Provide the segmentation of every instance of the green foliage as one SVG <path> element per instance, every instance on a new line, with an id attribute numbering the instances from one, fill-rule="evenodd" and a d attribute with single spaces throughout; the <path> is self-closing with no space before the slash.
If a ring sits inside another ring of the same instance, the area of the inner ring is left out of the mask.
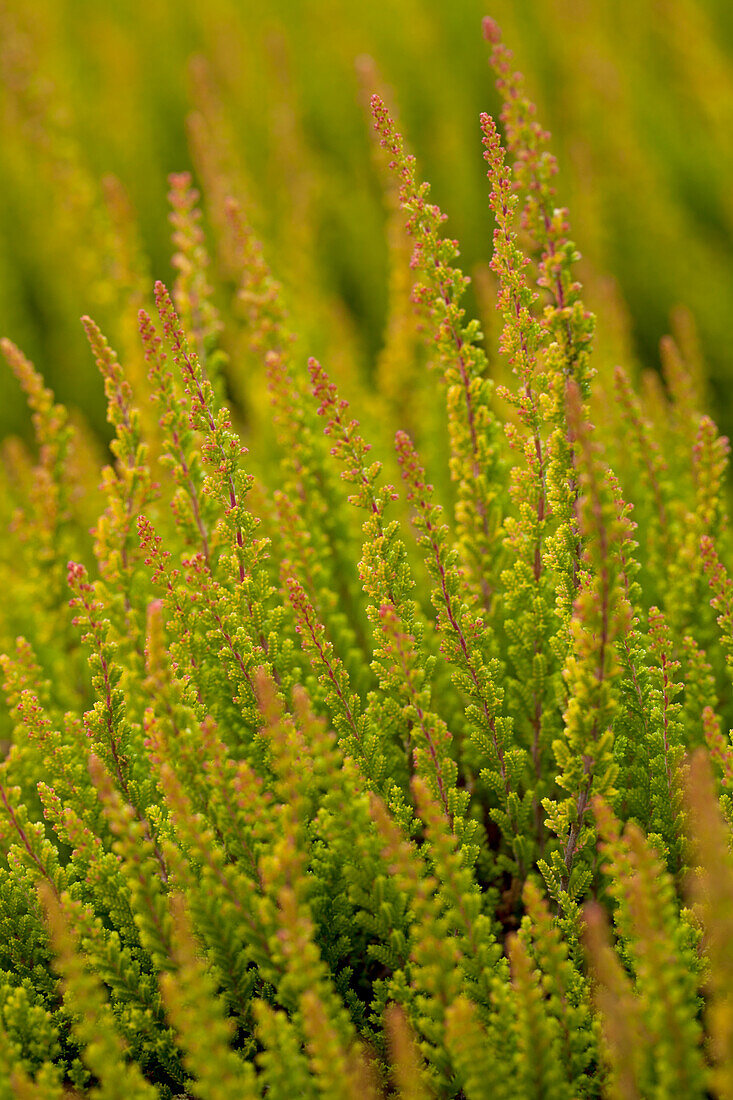
<path id="1" fill-rule="evenodd" d="M 103 379 L 113 440 L 105 467 L 88 426 L 61 406 L 14 343 L 1 349 L 30 406 L 36 446 L 8 441 L 0 470 L 4 522 L 0 619 L 7 741 L 0 770 L 0 1097 L 152 1097 L 500 1100 L 733 1096 L 731 794 L 733 750 L 720 725 L 732 718 L 733 596 L 725 481 L 728 446 L 702 408 L 704 390 L 688 322 L 677 320 L 682 345 L 664 343 L 664 381 L 640 380 L 593 348 L 596 321 L 584 304 L 567 211 L 557 205 L 549 141 L 494 21 L 485 20 L 507 148 L 489 114 L 480 117 L 495 228 L 492 265 L 501 330 L 496 363 L 469 308 L 458 251 L 381 94 L 370 101 L 390 218 L 390 317 L 373 387 L 364 382 L 343 316 L 326 367 L 309 355 L 314 303 L 328 297 L 323 284 L 292 296 L 271 269 L 213 92 L 197 72 L 207 110 L 191 120 L 208 220 L 187 172 L 170 177 L 175 283 L 148 291 L 133 220 L 112 187 L 118 354 L 86 313 L 81 323 Z"/>

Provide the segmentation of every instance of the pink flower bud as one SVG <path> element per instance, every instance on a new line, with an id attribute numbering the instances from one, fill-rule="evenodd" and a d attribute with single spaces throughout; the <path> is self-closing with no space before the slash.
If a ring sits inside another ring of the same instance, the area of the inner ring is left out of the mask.
<path id="1" fill-rule="evenodd" d="M 501 29 L 495 20 L 489 16 L 485 16 L 482 21 L 482 29 L 484 38 L 488 41 L 494 44 L 498 44 L 501 40 Z"/>

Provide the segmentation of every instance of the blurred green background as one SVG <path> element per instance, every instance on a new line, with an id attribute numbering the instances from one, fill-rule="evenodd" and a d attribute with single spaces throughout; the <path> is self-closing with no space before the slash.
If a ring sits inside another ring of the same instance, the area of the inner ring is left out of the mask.
<path id="1" fill-rule="evenodd" d="M 103 394 L 77 318 L 89 311 L 114 341 L 124 344 L 123 307 L 129 314 L 130 282 L 171 278 L 166 176 L 173 171 L 202 168 L 192 137 L 202 117 L 226 135 L 227 169 L 236 179 L 279 278 L 320 354 L 335 310 L 359 369 L 367 374 L 382 339 L 387 299 L 386 209 L 364 101 L 364 85 L 385 88 L 437 203 L 450 215 L 446 231 L 460 239 L 466 272 L 490 258 L 492 229 L 478 123 L 480 110 L 499 111 L 480 25 L 485 13 L 498 20 L 532 91 L 560 162 L 558 197 L 569 209 L 591 306 L 600 313 L 606 350 L 654 368 L 671 309 L 684 303 L 694 314 L 712 379 L 716 415 L 724 430 L 733 429 L 731 326 L 733 307 L 733 19 L 729 0 L 450 0 L 275 0 L 270 4 L 229 0 L 0 0 L 0 330 L 25 348 L 63 401 L 84 411 L 97 431 L 105 434 Z M 0 382 L 0 435 L 27 429 L 23 401 L 7 371 Z M 110 219 L 138 225 L 139 249 L 126 266 L 107 244 Z M 124 186 L 132 209 L 127 210 L 111 174 Z"/>

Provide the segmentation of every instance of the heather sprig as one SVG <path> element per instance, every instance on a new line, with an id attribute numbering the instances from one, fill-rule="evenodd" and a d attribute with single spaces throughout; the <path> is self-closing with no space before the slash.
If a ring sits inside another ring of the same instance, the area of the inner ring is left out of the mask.
<path id="1" fill-rule="evenodd" d="M 638 828 L 629 823 L 621 833 L 619 823 L 599 798 L 594 804 L 611 895 L 617 902 L 615 921 L 621 941 L 621 958 L 628 961 L 633 981 L 631 985 L 609 958 L 603 926 L 594 913 L 591 924 L 593 932 L 589 942 L 592 958 L 599 956 L 599 972 L 606 1038 L 616 1082 L 625 1079 L 633 1081 L 640 1095 L 663 1095 L 680 1082 L 690 1096 L 704 1096 L 707 1078 L 700 1042 L 700 1024 L 697 1018 L 679 1007 L 695 998 L 700 966 L 696 956 L 696 934 L 687 914 L 680 913 L 671 878 Z M 621 1008 L 631 1009 L 631 1017 L 639 1022 L 641 1041 L 630 1052 L 625 1031 L 618 1018 Z M 623 1041 L 630 1064 L 622 1065 L 615 1044 Z M 621 998 L 614 1004 L 608 998 L 606 983 L 619 992 Z M 611 1095 L 625 1095 L 615 1090 Z"/>
<path id="2" fill-rule="evenodd" d="M 197 205 L 200 197 L 199 192 L 191 186 L 192 181 L 189 173 L 174 173 L 169 178 L 171 189 L 168 196 L 171 207 L 169 218 L 174 230 L 172 238 L 176 250 L 172 261 L 177 273 L 174 294 L 177 311 L 191 337 L 200 361 L 205 364 L 210 377 L 214 379 L 213 369 L 220 365 L 212 354 L 222 324 L 212 300 L 212 290 L 207 279 L 207 268 L 209 264 L 204 234 L 200 226 L 201 212 Z"/>
<path id="3" fill-rule="evenodd" d="M 205 464 L 211 467 L 212 473 L 202 486 L 202 491 L 209 499 L 218 501 L 224 510 L 219 522 L 229 535 L 235 558 L 233 564 L 240 586 L 253 579 L 251 575 L 260 545 L 253 537 L 256 524 L 245 508 L 244 502 L 251 483 L 251 475 L 246 475 L 240 468 L 240 460 L 246 451 L 232 427 L 228 410 L 223 407 L 218 410 L 212 386 L 194 352 L 190 350 L 168 292 L 164 285 L 158 281 L 155 288 L 157 305 L 164 332 L 171 349 L 173 360 L 180 371 L 189 408 L 190 428 L 201 433 L 201 456 Z"/>
<path id="4" fill-rule="evenodd" d="M 535 779 L 532 796 L 535 842 L 544 847 L 540 818 L 544 761 L 557 726 L 556 698 L 559 669 L 552 653 L 551 640 L 561 627 L 551 609 L 550 585 L 554 585 L 558 561 L 548 553 L 548 535 L 557 534 L 548 492 L 548 469 L 551 460 L 547 426 L 547 392 L 549 384 L 541 358 L 547 335 L 533 312 L 538 295 L 528 285 L 525 270 L 530 260 L 518 249 L 512 216 L 517 202 L 494 120 L 485 114 L 480 117 L 491 189 L 490 205 L 495 217 L 494 250 L 491 265 L 499 280 L 497 307 L 505 320 L 499 344 L 520 384 L 514 393 L 504 386 L 499 393 L 515 409 L 518 423 L 507 424 L 505 429 L 511 448 L 522 455 L 524 462 L 512 468 L 509 490 L 514 512 L 506 516 L 502 525 L 511 560 L 502 578 L 506 588 L 505 619 L 511 673 L 509 698 L 522 716 L 516 728 L 530 755 Z"/>
<path id="5" fill-rule="evenodd" d="M 153 1087 L 144 1077 L 138 1064 L 127 1059 L 125 1047 L 114 1025 L 114 1018 L 106 1001 L 102 984 L 96 974 L 86 966 L 70 926 L 76 908 L 70 899 L 58 899 L 50 888 L 41 886 L 39 890 L 55 953 L 56 965 L 62 976 L 65 1008 L 74 1021 L 73 1027 L 75 1036 L 82 1046 L 82 1055 L 89 1069 L 100 1082 L 100 1095 L 115 1100 L 130 1097 L 136 1100 L 152 1100 L 156 1093 Z"/>
<path id="6" fill-rule="evenodd" d="M 213 502 L 202 498 L 201 489 L 203 478 L 200 457 L 193 444 L 191 427 L 180 397 L 180 390 L 168 365 L 162 339 L 156 332 L 154 324 L 146 311 L 141 309 L 139 313 L 140 337 L 144 348 L 152 397 L 161 413 L 159 423 L 165 449 L 160 460 L 170 470 L 179 489 L 170 502 L 174 517 L 188 544 L 196 546 L 208 561 L 210 557 L 210 529 L 214 512 Z"/>
<path id="7" fill-rule="evenodd" d="M 729 672 L 733 667 L 733 584 L 726 568 L 718 555 L 715 544 L 709 535 L 703 535 L 698 544 L 704 570 L 712 593 L 710 603 L 717 615 L 717 623 L 720 630 L 720 640 L 725 652 L 725 659 Z"/>
<path id="8" fill-rule="evenodd" d="M 441 521 L 441 508 L 432 501 L 432 487 L 428 484 L 411 440 L 403 431 L 396 438 L 398 457 L 409 500 L 415 509 L 414 522 L 420 534 L 421 545 L 427 552 L 426 565 L 434 584 L 431 597 L 438 614 L 437 624 L 443 654 L 455 669 L 454 681 L 471 702 L 465 714 L 469 722 L 470 737 L 479 751 L 480 776 L 497 798 L 499 806 L 491 809 L 491 816 L 503 830 L 521 867 L 524 862 L 526 841 L 522 835 L 522 825 L 526 826 L 527 808 L 522 806 L 517 794 L 518 778 L 524 766 L 526 754 L 520 749 L 508 749 L 506 743 L 513 727 L 500 711 L 503 700 L 503 690 L 497 686 L 501 668 L 499 661 L 491 656 L 484 624 L 471 603 L 460 597 L 462 577 L 457 550 L 449 547 L 447 525 Z"/>
<path id="9" fill-rule="evenodd" d="M 397 521 L 384 522 L 386 504 L 397 498 L 391 485 L 377 486 L 381 463 L 366 463 L 369 446 L 358 432 L 356 420 L 346 421 L 347 402 L 340 398 L 320 365 L 311 359 L 310 366 L 315 396 L 320 400 L 319 414 L 327 418 L 326 432 L 335 442 L 331 453 L 348 466 L 341 476 L 358 489 L 348 500 L 368 512 L 363 528 L 365 539 L 359 570 L 365 592 L 372 602 L 366 610 L 374 631 L 374 651 L 372 665 L 381 694 L 371 693 L 367 708 L 367 719 L 373 727 L 402 741 L 409 758 L 414 740 L 417 769 L 430 780 L 450 820 L 468 842 L 473 830 L 464 820 L 468 800 L 465 792 L 456 791 L 457 767 L 449 749 L 450 735 L 443 719 L 431 709 L 430 675 L 433 663 L 422 646 L 424 627 L 412 596 L 414 582 Z M 393 764 L 392 775 L 399 778 Z"/>
<path id="10" fill-rule="evenodd" d="M 404 1000 L 414 1024 L 424 1039 L 420 1045 L 423 1053 L 433 1065 L 443 1086 L 450 1074 L 451 1056 L 443 1038 L 447 1010 L 461 991 L 465 980 L 461 968 L 461 951 L 457 940 L 449 934 L 449 925 L 436 892 L 439 883 L 421 867 L 418 854 L 389 818 L 384 806 L 375 799 L 372 803 L 371 811 L 380 833 L 391 874 L 395 876 L 399 887 L 408 896 L 414 916 L 411 938 L 410 964 L 406 975 L 397 975 L 393 995 Z"/>
<path id="11" fill-rule="evenodd" d="M 490 404 L 491 383 L 486 376 L 487 360 L 480 343 L 480 327 L 476 320 L 465 321 L 465 309 L 460 305 L 468 280 L 454 263 L 459 257 L 458 242 L 440 236 L 440 229 L 446 217 L 436 205 L 429 202 L 429 184 L 417 182 L 414 157 L 405 151 L 404 142 L 379 95 L 373 96 L 371 102 L 374 124 L 381 142 L 391 156 L 390 167 L 400 179 L 400 205 L 407 216 L 406 229 L 415 242 L 410 267 L 419 271 L 423 280 L 413 288 L 413 299 L 429 321 L 435 340 L 447 390 L 448 427 L 451 444 L 450 474 L 458 486 L 456 524 L 462 557 L 477 597 L 485 608 L 491 600 L 491 586 L 480 563 L 490 558 L 495 536 L 494 502 L 496 493 L 492 476 L 497 474 L 498 451 L 495 444 L 496 426 Z"/>
<path id="12" fill-rule="evenodd" d="M 573 267 L 580 257 L 573 242 L 568 237 L 570 229 L 567 210 L 556 205 L 554 188 L 551 182 L 557 171 L 556 157 L 546 148 L 551 136 L 536 119 L 536 106 L 528 97 L 523 74 L 512 66 L 513 54 L 502 41 L 500 29 L 494 20 L 486 18 L 483 25 L 485 38 L 492 44 L 490 63 L 496 75 L 496 85 L 503 101 L 501 120 L 505 130 L 507 149 L 516 159 L 513 169 L 514 184 L 523 201 L 522 224 L 540 253 L 538 286 L 547 292 L 551 302 L 542 319 L 542 325 L 557 350 L 549 358 L 560 367 L 565 378 L 572 378 L 585 394 L 589 381 L 588 353 L 593 331 L 593 318 L 584 307 L 580 294 L 581 286 L 573 272 Z"/>
<path id="13" fill-rule="evenodd" d="M 713 1081 L 717 1094 L 726 1100 L 732 1095 L 731 1083 L 726 1070 L 733 1041 L 733 1024 L 727 994 L 731 962 L 730 941 L 727 925 L 730 918 L 730 898 L 733 885 L 733 871 L 730 858 L 729 832 L 716 805 L 710 767 L 701 751 L 697 751 L 692 759 L 687 790 L 687 801 L 694 825 L 692 845 L 695 870 L 689 877 L 688 889 L 691 900 L 697 905 L 706 933 L 705 952 L 707 964 L 705 979 L 711 998 L 706 1012 L 711 1035 L 711 1051 L 714 1064 Z"/>
<path id="14" fill-rule="evenodd" d="M 108 506 L 96 525 L 94 552 L 101 576 L 106 583 L 106 599 L 111 612 L 117 619 L 116 625 L 119 642 L 128 643 L 141 656 L 143 622 L 138 571 L 141 565 L 136 527 L 137 517 L 159 495 L 159 486 L 152 481 L 148 459 L 148 449 L 142 440 L 140 415 L 133 403 L 132 390 L 114 351 L 93 320 L 85 315 L 82 322 L 98 367 L 103 376 L 108 408 L 108 420 L 114 428 L 116 437 L 111 446 L 116 465 L 104 468 L 102 485 L 108 500 Z"/>
<path id="15" fill-rule="evenodd" d="M 612 686 L 619 669 L 615 643 L 628 632 L 631 615 L 621 571 L 619 551 L 630 541 L 630 522 L 626 513 L 617 509 L 613 486 L 599 458 L 589 424 L 584 420 L 579 388 L 571 383 L 568 387 L 568 419 L 577 447 L 580 481 L 579 530 L 586 540 L 578 593 L 570 626 L 570 645 L 563 672 L 567 695 L 563 735 L 553 746 L 560 772 L 557 782 L 566 795 L 558 801 L 548 798 L 544 802 L 549 826 L 562 841 L 562 853 L 553 852 L 550 863 L 544 860 L 539 863 L 553 896 L 572 899 L 587 887 L 587 871 L 580 870 L 575 860 L 594 840 L 589 818 L 591 795 L 614 796 L 617 768 L 613 755 L 613 735 L 611 724 L 618 703 Z"/>
<path id="16" fill-rule="evenodd" d="M 224 1100 L 234 1092 L 248 1100 L 255 1100 L 261 1095 L 252 1066 L 239 1058 L 230 1045 L 234 1030 L 234 1022 L 226 1013 L 226 1006 L 219 997 L 211 975 L 199 954 L 199 949 L 184 909 L 181 894 L 171 897 L 173 938 L 172 949 L 175 968 L 161 976 L 161 988 L 167 1011 L 185 1053 L 185 1067 L 195 1080 L 188 1084 L 193 1094 L 203 1100 Z M 200 1026 L 204 1015 L 206 1020 L 205 1029 Z"/>
<path id="17" fill-rule="evenodd" d="M 85 568 L 78 563 L 69 562 L 68 581 L 73 594 L 70 605 L 76 613 L 73 623 L 83 629 L 82 641 L 91 649 L 92 684 L 99 696 L 92 711 L 84 717 L 88 735 L 93 744 L 101 746 L 116 775 L 121 788 L 127 792 L 128 787 L 127 770 L 130 764 L 126 754 L 129 731 L 124 712 L 124 693 L 120 687 L 121 670 L 114 660 L 115 645 L 108 640 L 109 622 L 102 617 L 103 605 L 95 596 L 94 587 L 89 581 Z"/>
<path id="18" fill-rule="evenodd" d="M 75 433 L 67 410 L 55 400 L 53 392 L 44 384 L 41 376 L 19 348 L 9 340 L 3 338 L 0 349 L 24 393 L 30 410 L 38 453 L 37 461 L 29 463 L 27 490 L 11 518 L 17 549 L 25 563 L 19 596 L 23 589 L 31 607 L 37 606 L 37 614 L 28 616 L 26 632 L 33 640 L 45 645 L 50 641 L 49 631 L 62 627 L 57 615 L 65 599 L 65 569 L 69 556 L 78 552 L 83 541 L 73 522 L 73 501 L 75 494 L 71 461 Z M 6 638 L 13 621 L 12 612 L 4 630 Z"/>

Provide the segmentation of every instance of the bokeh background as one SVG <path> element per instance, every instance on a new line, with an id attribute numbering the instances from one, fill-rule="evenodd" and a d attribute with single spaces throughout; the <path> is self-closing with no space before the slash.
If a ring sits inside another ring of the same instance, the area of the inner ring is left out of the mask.
<path id="1" fill-rule="evenodd" d="M 712 411 L 725 431 L 733 429 L 733 18 L 730 0 L 376 0 L 357 5 L 349 0 L 116 0 L 0 0 L 0 330 L 25 348 L 63 401 L 84 411 L 96 432 L 105 435 L 103 392 L 77 318 L 90 312 L 118 346 L 129 339 L 129 304 L 158 278 L 172 278 L 166 178 L 171 171 L 203 172 L 207 127 L 215 123 L 227 164 L 315 355 L 345 347 L 367 380 L 382 340 L 387 304 L 386 208 L 365 101 L 365 90 L 385 90 L 436 200 L 448 214 L 447 232 L 460 239 L 465 270 L 476 275 L 473 306 L 482 312 L 492 341 L 488 271 L 492 231 L 478 124 L 480 110 L 499 111 L 480 25 L 485 13 L 498 20 L 531 89 L 559 160 L 558 195 L 569 208 L 589 303 L 598 312 L 600 353 L 655 370 L 660 336 L 689 316 L 673 310 L 684 305 L 694 319 L 710 373 Z M 5 367 L 0 377 L 0 436 L 28 430 L 22 398 Z M 110 227 L 128 226 L 129 257 L 110 246 Z M 217 293 L 224 298 L 231 288 L 213 272 Z"/>

